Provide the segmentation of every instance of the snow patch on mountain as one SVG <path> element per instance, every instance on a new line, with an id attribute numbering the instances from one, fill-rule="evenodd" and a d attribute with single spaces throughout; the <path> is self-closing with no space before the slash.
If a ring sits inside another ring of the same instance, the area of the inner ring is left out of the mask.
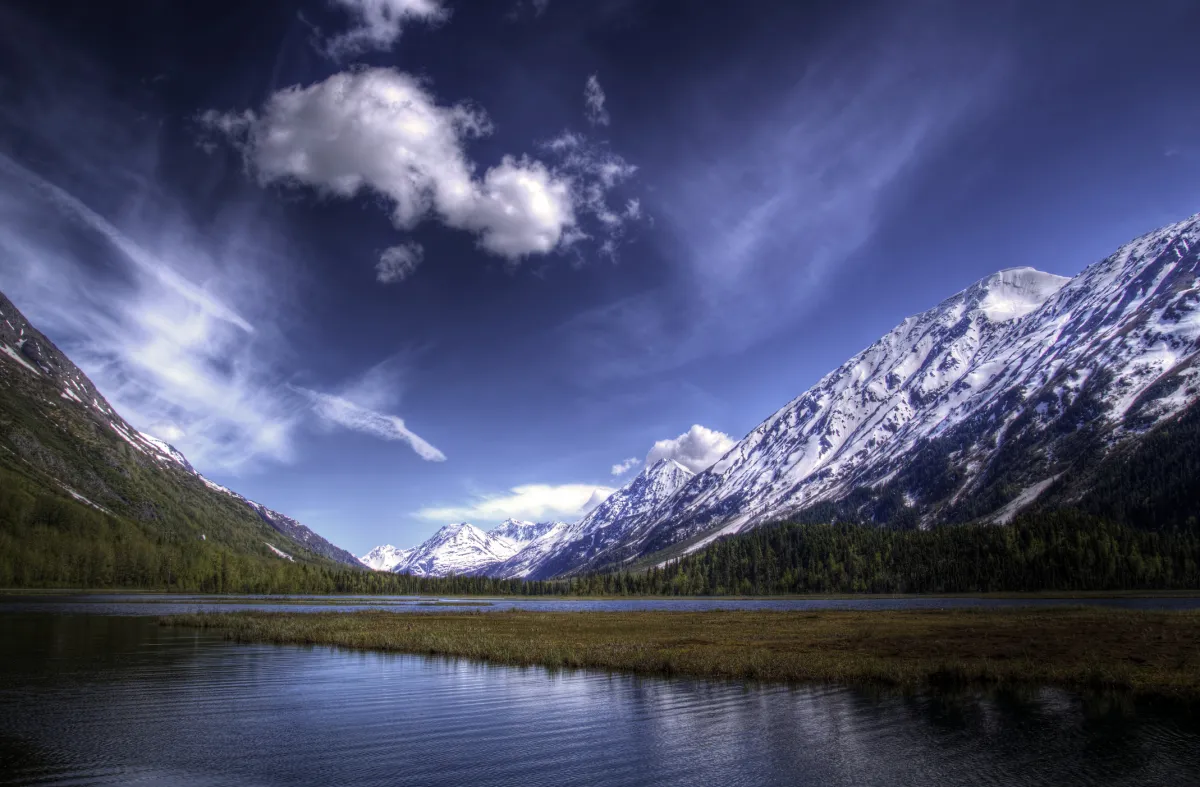
<path id="1" fill-rule="evenodd" d="M 42 374 L 34 366 L 27 361 L 18 353 L 6 344 L 0 343 L 0 351 L 29 371 L 36 375 Z"/>
<path id="2" fill-rule="evenodd" d="M 1028 486 L 1004 506 L 988 518 L 997 524 L 1008 524 L 1023 509 L 1031 504 L 1061 476 L 1055 475 Z"/>
<path id="3" fill-rule="evenodd" d="M 290 555 L 274 546 L 268 542 L 263 543 L 278 557 L 294 562 L 294 558 Z"/>

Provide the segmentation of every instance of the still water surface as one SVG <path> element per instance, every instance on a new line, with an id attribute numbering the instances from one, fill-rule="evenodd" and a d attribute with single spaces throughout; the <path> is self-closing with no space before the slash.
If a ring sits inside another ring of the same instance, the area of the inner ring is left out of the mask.
<path id="1" fill-rule="evenodd" d="M 313 611 L 355 611 L 368 609 L 418 613 L 465 611 L 496 611 L 518 609 L 537 611 L 621 611 L 654 610 L 697 611 L 721 609 L 798 611 L 828 609 L 874 610 L 1073 605 L 1106 606 L 1151 610 L 1200 610 L 1200 596 L 1107 598 L 1090 596 L 1077 599 L 1034 597 L 987 597 L 949 596 L 737 598 L 691 597 L 641 597 L 612 599 L 513 597 L 440 599 L 436 597 L 400 596 L 287 596 L 159 594 L 148 593 L 76 594 L 52 593 L 28 596 L 0 595 L 0 613 L 39 610 L 44 612 L 125 615 L 159 615 L 181 613 L 243 610 L 308 612 Z"/>
<path id="2" fill-rule="evenodd" d="M 490 666 L 460 660 L 349 652 L 326 648 L 232 644 L 209 632 L 159 627 L 152 617 L 51 613 L 28 605 L 25 612 L 0 614 L 0 784 L 361 785 L 790 785 L 1177 785 L 1200 784 L 1200 718 L 1186 709 L 1045 691 L 1019 695 L 899 696 L 845 688 L 797 688 Z"/>

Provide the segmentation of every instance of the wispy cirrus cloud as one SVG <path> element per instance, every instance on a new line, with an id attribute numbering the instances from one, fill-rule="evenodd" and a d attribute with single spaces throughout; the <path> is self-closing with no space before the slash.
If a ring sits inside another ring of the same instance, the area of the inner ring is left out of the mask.
<path id="1" fill-rule="evenodd" d="M 593 125 L 608 126 L 611 118 L 605 105 L 607 98 L 596 74 L 591 74 L 585 84 L 584 94 L 585 104 L 585 114 L 588 121 Z"/>
<path id="2" fill-rule="evenodd" d="M 709 356 L 739 351 L 775 331 L 806 309 L 829 273 L 845 263 L 872 237 L 895 195 L 913 181 L 929 153 L 985 103 L 994 99 L 1006 65 L 1002 48 L 977 31 L 964 32 L 934 10 L 922 7 L 909 14 L 889 11 L 871 23 L 828 36 L 821 49 L 796 62 L 804 68 L 765 80 L 761 70 L 730 68 L 663 110 L 664 127 L 675 117 L 688 124 L 663 139 L 662 173 L 652 208 L 674 239 L 664 251 L 673 264 L 667 283 L 629 294 L 574 316 L 563 325 L 575 352 L 592 360 L 585 374 L 598 378 L 623 378 L 658 372 Z"/>
<path id="3" fill-rule="evenodd" d="M 226 200 L 206 215 L 203 228 L 155 170 L 159 125 L 121 103 L 99 84 L 95 65 L 58 50 L 55 59 L 44 56 L 56 44 L 27 27 L 14 57 L 29 66 L 29 90 L 14 90 L 11 101 L 0 109 L 0 125 L 32 155 L 0 154 L 0 288 L 77 363 L 125 418 L 142 430 L 172 442 L 203 472 L 234 474 L 295 460 L 298 431 L 331 423 L 328 414 L 356 424 L 373 424 L 380 439 L 402 439 L 429 457 L 439 452 L 418 437 L 408 438 L 402 421 L 381 423 L 327 401 L 319 413 L 310 398 L 285 384 L 312 371 L 297 366 L 285 327 L 294 316 L 295 255 L 258 205 Z M 333 394 L 359 406 L 394 395 L 403 381 L 374 369 Z M 394 409 L 374 409 L 386 421 Z"/>
<path id="4" fill-rule="evenodd" d="M 315 412 L 329 423 L 384 440 L 405 442 L 423 459 L 436 462 L 445 461 L 446 457 L 441 451 L 409 429 L 403 420 L 397 416 L 369 409 L 340 396 L 320 392 L 296 386 L 295 390 L 307 397 L 312 403 Z"/>
<path id="5" fill-rule="evenodd" d="M 490 522 L 511 518 L 531 520 L 562 519 L 576 519 L 597 505 L 615 490 L 609 487 L 587 484 L 527 484 L 514 487 L 502 493 L 476 496 L 468 502 L 457 505 L 425 507 L 414 513 L 418 518 L 440 522 L 457 521 Z"/>
<path id="6" fill-rule="evenodd" d="M 251 321 L 212 288 L 198 285 L 194 280 L 222 271 L 221 261 L 179 233 L 135 239 L 72 194 L 10 158 L 0 155 L 0 243 L 8 262 L 1 284 L 37 325 L 66 340 L 66 349 L 122 414 L 140 428 L 175 443 L 200 468 L 234 473 L 260 461 L 288 461 L 292 456 L 292 434 L 301 417 L 293 398 L 272 383 L 269 363 L 261 356 L 271 340 L 261 336 Z M 227 270 L 225 283 L 257 290 L 242 274 Z M 95 259 L 106 259 L 122 274 L 116 277 L 99 275 Z M 65 244 L 81 234 L 91 251 L 84 255 Z"/>

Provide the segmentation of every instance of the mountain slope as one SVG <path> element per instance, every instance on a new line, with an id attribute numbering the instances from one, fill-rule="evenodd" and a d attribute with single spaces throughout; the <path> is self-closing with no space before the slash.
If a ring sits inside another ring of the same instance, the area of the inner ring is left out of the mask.
<path id="1" fill-rule="evenodd" d="M 667 549 L 694 549 L 719 536 L 785 518 L 841 518 L 909 526 L 1010 516 L 1067 473 L 1076 474 L 1096 464 L 1113 446 L 1138 437 L 1196 400 L 1200 371 L 1196 353 L 1200 339 L 1199 216 L 1144 235 L 1069 280 L 1023 267 L 994 274 L 921 314 L 908 319 L 763 422 L 712 467 L 694 477 L 665 504 L 622 522 L 626 537 L 590 559 L 590 565 L 612 565 Z M 584 563 L 559 564 L 560 571 L 577 570 Z"/>
<path id="2" fill-rule="evenodd" d="M 576 523 L 553 528 L 500 565 L 489 571 L 490 575 L 502 578 L 542 579 L 575 571 L 587 566 L 594 558 L 629 536 L 628 525 L 663 504 L 694 476 L 690 470 L 671 459 L 663 459 L 646 468 L 626 485 L 612 494 L 591 512 Z"/>
<path id="3" fill-rule="evenodd" d="M 173 446 L 137 431 L 116 412 L 87 378 L 54 344 L 34 328 L 7 298 L 0 294 L 0 467 L 30 490 L 44 489 L 68 497 L 99 511 L 159 533 L 162 540 L 223 545 L 243 554 L 279 561 L 278 550 L 296 559 L 319 562 L 329 560 L 360 567 L 357 560 L 296 521 L 202 478 Z"/>

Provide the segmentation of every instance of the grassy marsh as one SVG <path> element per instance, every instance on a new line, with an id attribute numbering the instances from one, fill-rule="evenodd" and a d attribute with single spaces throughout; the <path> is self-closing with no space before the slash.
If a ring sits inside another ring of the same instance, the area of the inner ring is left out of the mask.
<path id="1" fill-rule="evenodd" d="M 346 613 L 230 612 L 174 615 L 161 618 L 162 624 L 220 630 L 233 641 L 336 646 L 354 649 L 462 657 L 509 665 L 604 669 L 645 674 L 787 682 L 874 684 L 902 687 L 1000 685 L 1130 690 L 1134 693 L 1200 699 L 1200 612 L 1152 612 L 1105 608 L 1058 607 L 889 611 L 541 612 L 518 611 L 412 614 L 372 611 Z"/>

